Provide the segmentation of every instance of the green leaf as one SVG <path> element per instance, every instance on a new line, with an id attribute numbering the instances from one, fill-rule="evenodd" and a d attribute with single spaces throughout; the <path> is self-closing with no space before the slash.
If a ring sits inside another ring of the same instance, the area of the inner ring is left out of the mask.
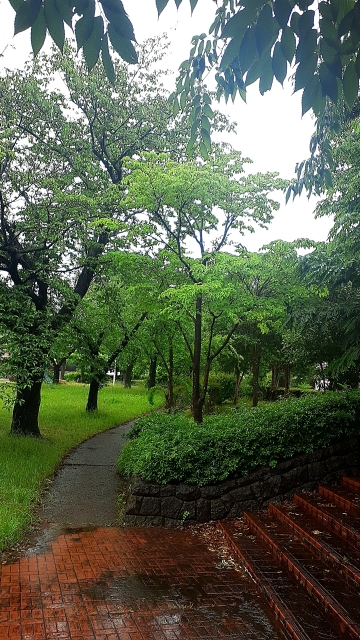
<path id="1" fill-rule="evenodd" d="M 105 34 L 102 41 L 101 50 L 101 55 L 104 68 L 108 79 L 111 84 L 114 84 L 115 80 L 115 72 L 112 60 L 110 55 L 108 43 L 108 38 L 107 34 Z"/>
<path id="2" fill-rule="evenodd" d="M 279 25 L 283 29 L 287 26 L 290 15 L 292 10 L 292 6 L 288 0 L 275 0 L 274 5 L 274 11 L 275 17 Z"/>
<path id="3" fill-rule="evenodd" d="M 177 98 L 178 97 L 176 97 L 173 104 L 173 115 L 176 117 L 178 114 L 180 110 L 179 102 Z"/>
<path id="4" fill-rule="evenodd" d="M 42 7 L 37 19 L 31 29 L 31 44 L 34 56 L 35 58 L 43 46 L 46 36 L 46 25 L 44 11 Z"/>
<path id="5" fill-rule="evenodd" d="M 208 150 L 205 144 L 201 141 L 199 146 L 201 155 L 205 161 L 206 160 L 209 158 Z"/>
<path id="6" fill-rule="evenodd" d="M 9 0 L 9 2 L 13 9 L 16 11 L 18 10 L 22 2 L 22 0 Z"/>
<path id="7" fill-rule="evenodd" d="M 320 19 L 320 30 L 323 38 L 333 47 L 338 49 L 339 47 L 338 31 L 335 26 L 332 22 L 324 18 Z"/>
<path id="8" fill-rule="evenodd" d="M 65 36 L 64 25 L 63 20 L 58 11 L 55 4 L 55 0 L 44 0 L 44 8 L 46 25 L 50 35 L 53 40 L 60 50 L 62 51 L 64 46 Z"/>
<path id="9" fill-rule="evenodd" d="M 306 32 L 305 36 L 302 36 L 298 43 L 296 51 L 296 62 L 302 62 L 311 57 L 316 50 L 317 46 L 317 39 L 318 35 L 316 29 L 312 29 Z"/>
<path id="10" fill-rule="evenodd" d="M 209 131 L 203 128 L 201 128 L 201 136 L 202 140 L 206 147 L 209 152 L 211 151 L 211 141 Z"/>
<path id="11" fill-rule="evenodd" d="M 332 13 L 330 5 L 326 2 L 322 1 L 319 5 L 319 12 L 322 17 L 328 19 L 328 20 L 332 20 Z"/>
<path id="12" fill-rule="evenodd" d="M 90 37 L 93 30 L 94 24 L 94 14 L 90 11 L 86 11 L 83 16 L 76 22 L 75 27 L 75 33 L 78 51 L 82 48 L 84 44 Z"/>
<path id="13" fill-rule="evenodd" d="M 345 14 L 340 23 L 337 32 L 339 41 L 341 37 L 349 33 L 352 27 L 352 25 L 354 17 L 354 10 L 353 8 Z"/>
<path id="14" fill-rule="evenodd" d="M 156 0 L 156 5 L 158 13 L 159 17 L 160 15 L 167 5 L 169 1 L 170 0 Z"/>
<path id="15" fill-rule="evenodd" d="M 260 56 L 266 48 L 272 44 L 272 39 L 273 39 L 276 26 L 273 19 L 271 6 L 268 4 L 266 4 L 261 11 L 259 15 L 255 29 L 255 36 L 257 48 Z"/>
<path id="16" fill-rule="evenodd" d="M 197 118 L 193 123 L 191 127 L 190 136 L 192 138 L 196 138 L 197 133 L 200 125 L 200 122 Z"/>
<path id="17" fill-rule="evenodd" d="M 204 104 L 203 110 L 203 114 L 208 118 L 213 119 L 214 115 L 214 113 L 212 109 L 209 104 Z"/>
<path id="18" fill-rule="evenodd" d="M 221 60 L 220 67 L 223 70 L 227 69 L 231 64 L 235 57 L 236 58 L 239 52 L 240 46 L 242 39 L 243 35 L 244 34 L 240 33 L 230 40 L 225 50 Z"/>
<path id="19" fill-rule="evenodd" d="M 329 69 L 325 63 L 322 63 L 319 70 L 320 81 L 321 83 L 323 94 L 328 96 L 336 104 L 338 97 L 338 90 L 337 79 L 335 75 L 331 73 Z"/>
<path id="20" fill-rule="evenodd" d="M 104 9 L 105 15 L 114 29 L 118 35 L 127 40 L 135 41 L 135 38 L 133 26 L 125 11 L 119 12 L 114 12 L 108 9 L 104 2 Z"/>
<path id="21" fill-rule="evenodd" d="M 298 24 L 297 29 L 298 27 L 299 36 L 301 37 L 307 33 L 307 32 L 313 28 L 314 24 L 314 20 L 315 12 L 312 10 L 307 10 L 299 17 L 298 22 Z"/>
<path id="22" fill-rule="evenodd" d="M 72 10 L 70 4 L 72 4 L 71 0 L 59 0 L 55 0 L 56 7 L 59 13 L 63 20 L 66 24 L 71 27 L 72 25 L 72 15 L 73 17 Z"/>
<path id="23" fill-rule="evenodd" d="M 183 91 L 180 95 L 180 105 L 181 109 L 183 109 L 185 108 L 187 95 L 186 92 Z"/>
<path id="24" fill-rule="evenodd" d="M 95 16 L 94 21 L 93 30 L 90 36 L 86 41 L 83 46 L 83 51 L 86 63 L 89 71 L 94 67 L 99 58 L 100 51 L 102 47 L 102 40 L 104 33 L 104 24 L 102 16 Z"/>
<path id="25" fill-rule="evenodd" d="M 269 53 L 267 57 L 262 69 L 260 77 L 259 88 L 260 94 L 262 95 L 271 89 L 273 82 L 273 78 L 274 76 L 272 66 L 272 59 Z"/>
<path id="26" fill-rule="evenodd" d="M 295 92 L 305 87 L 313 76 L 316 70 L 318 58 L 316 54 L 313 54 L 312 56 L 303 62 L 300 62 L 296 69 L 295 78 L 295 83 L 294 90 Z"/>
<path id="27" fill-rule="evenodd" d="M 252 65 L 258 58 L 258 53 L 255 36 L 255 30 L 253 26 L 247 29 L 244 35 L 239 51 L 239 61 L 242 73 L 244 74 Z"/>
<path id="28" fill-rule="evenodd" d="M 111 44 L 122 59 L 130 64 L 134 64 L 138 62 L 138 57 L 135 49 L 131 41 L 125 39 L 118 35 L 110 23 L 108 27 L 108 32 Z"/>
<path id="29" fill-rule="evenodd" d="M 293 60 L 295 54 L 296 48 L 296 40 L 293 32 L 290 27 L 286 27 L 283 31 L 281 38 L 281 47 L 284 55 L 288 62 L 291 64 Z"/>
<path id="30" fill-rule="evenodd" d="M 359 80 L 355 65 L 355 64 L 352 60 L 347 66 L 344 74 L 343 81 L 343 86 L 344 96 L 347 104 L 350 109 L 358 95 L 359 87 Z"/>
<path id="31" fill-rule="evenodd" d="M 204 114 L 201 119 L 201 124 L 202 128 L 206 129 L 210 134 L 211 125 L 209 120 Z"/>
<path id="32" fill-rule="evenodd" d="M 14 25 L 14 35 L 27 29 L 33 25 L 36 21 L 41 7 L 41 0 L 25 0 L 20 4 L 16 13 Z"/>
<path id="33" fill-rule="evenodd" d="M 333 188 L 333 184 L 332 177 L 330 170 L 326 168 L 324 171 L 324 174 L 325 184 L 327 188 Z"/>
<path id="34" fill-rule="evenodd" d="M 283 53 L 282 48 L 280 42 L 277 42 L 274 48 L 272 62 L 272 67 L 274 75 L 280 84 L 284 84 L 283 83 L 286 77 L 287 71 L 287 61 Z"/>
<path id="35" fill-rule="evenodd" d="M 210 106 L 211 102 L 211 99 L 208 93 L 204 93 L 203 96 L 203 101 L 205 104 L 209 104 Z"/>
<path id="36" fill-rule="evenodd" d="M 248 86 L 254 83 L 260 77 L 262 70 L 263 63 L 262 60 L 257 60 L 250 68 L 246 76 L 245 85 Z"/>
<path id="37" fill-rule="evenodd" d="M 360 78 L 360 52 L 358 52 L 355 64 L 355 69 L 359 78 Z"/>
<path id="38" fill-rule="evenodd" d="M 220 37 L 223 39 L 227 38 L 231 38 L 238 37 L 241 42 L 241 40 L 245 31 L 252 21 L 256 15 L 257 8 L 256 6 L 256 2 L 253 2 L 246 7 L 242 10 L 237 12 L 228 20 L 223 29 Z"/>
<path id="39" fill-rule="evenodd" d="M 190 0 L 191 12 L 192 14 L 198 2 L 198 0 Z"/>
<path id="40" fill-rule="evenodd" d="M 321 94 L 321 86 L 318 74 L 309 79 L 311 80 L 306 83 L 302 96 L 302 116 L 308 111 L 313 108 L 316 103 L 317 98 L 319 93 Z"/>
<path id="41" fill-rule="evenodd" d="M 190 155 L 196 142 L 196 137 L 191 137 L 188 142 L 186 148 L 186 154 L 189 155 Z"/>

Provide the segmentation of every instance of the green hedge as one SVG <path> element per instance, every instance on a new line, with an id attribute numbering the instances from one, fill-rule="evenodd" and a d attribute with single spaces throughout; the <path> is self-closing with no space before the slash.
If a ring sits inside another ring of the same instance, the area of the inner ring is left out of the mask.
<path id="1" fill-rule="evenodd" d="M 360 434 L 360 392 L 340 393 L 327 393 L 315 396 L 285 400 L 252 409 L 244 408 L 233 413 L 206 417 L 202 425 L 197 425 L 190 419 L 182 415 L 155 414 L 139 420 L 130 434 L 130 440 L 124 447 L 118 462 L 119 472 L 126 475 L 139 475 L 146 480 L 164 484 L 170 482 L 185 482 L 199 486 L 220 481 L 235 475 L 245 475 L 258 465 L 275 466 L 278 460 L 295 454 L 311 452 L 340 438 Z"/>

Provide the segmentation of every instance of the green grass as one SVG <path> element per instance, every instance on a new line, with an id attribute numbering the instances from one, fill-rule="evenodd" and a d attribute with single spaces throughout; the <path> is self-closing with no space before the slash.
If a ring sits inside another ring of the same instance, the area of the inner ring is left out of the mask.
<path id="1" fill-rule="evenodd" d="M 68 451 L 88 437 L 118 424 L 124 423 L 149 411 L 150 407 L 146 390 L 141 386 L 125 389 L 119 385 L 105 387 L 99 394 L 99 410 L 94 414 L 86 414 L 85 409 L 88 389 L 86 385 L 66 384 L 68 385 L 44 385 L 42 393 L 42 402 L 39 421 L 42 439 L 23 438 L 9 434 L 11 418 L 11 413 L 5 409 L 0 409 L 0 551 L 21 540 L 24 533 L 30 526 L 34 507 L 38 502 L 47 478 L 51 477 L 54 471 Z M 161 406 L 164 396 L 157 394 L 154 400 L 154 407 Z"/>

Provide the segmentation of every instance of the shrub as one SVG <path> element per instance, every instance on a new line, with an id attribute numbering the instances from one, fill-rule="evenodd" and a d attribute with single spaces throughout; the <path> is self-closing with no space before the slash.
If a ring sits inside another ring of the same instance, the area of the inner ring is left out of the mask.
<path id="1" fill-rule="evenodd" d="M 329 393 L 320 395 L 279 401 L 250 410 L 242 407 L 231 413 L 205 417 L 203 425 L 198 425 L 183 415 L 172 415 L 158 414 L 139 420 L 130 434 L 131 440 L 124 447 L 118 462 L 118 470 L 125 475 L 139 475 L 146 480 L 164 484 L 170 482 L 187 482 L 191 484 L 202 485 L 220 481 L 232 476 L 243 476 L 258 465 L 275 466 L 280 459 L 302 453 L 308 453 L 318 448 L 323 447 L 340 438 L 360 434 L 360 396 L 359 392 Z"/>
<path id="2" fill-rule="evenodd" d="M 214 374 L 209 376 L 209 380 L 207 392 L 208 396 L 208 402 L 210 406 L 218 405 L 222 404 L 225 400 L 229 400 L 233 399 L 234 394 L 235 390 L 235 376 L 230 374 L 222 373 Z"/>

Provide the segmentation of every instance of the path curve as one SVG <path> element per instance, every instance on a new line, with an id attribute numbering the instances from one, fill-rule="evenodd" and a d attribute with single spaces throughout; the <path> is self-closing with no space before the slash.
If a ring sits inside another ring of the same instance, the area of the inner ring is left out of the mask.
<path id="1" fill-rule="evenodd" d="M 101 526 L 108 526 L 116 523 L 118 515 L 118 504 L 117 500 L 119 479 L 116 469 L 116 462 L 122 447 L 125 442 L 124 436 L 135 420 L 95 435 L 78 446 L 65 458 L 61 467 L 43 500 L 39 515 L 41 519 L 52 525 L 58 525 L 70 527 L 85 527 L 90 525 Z"/>

